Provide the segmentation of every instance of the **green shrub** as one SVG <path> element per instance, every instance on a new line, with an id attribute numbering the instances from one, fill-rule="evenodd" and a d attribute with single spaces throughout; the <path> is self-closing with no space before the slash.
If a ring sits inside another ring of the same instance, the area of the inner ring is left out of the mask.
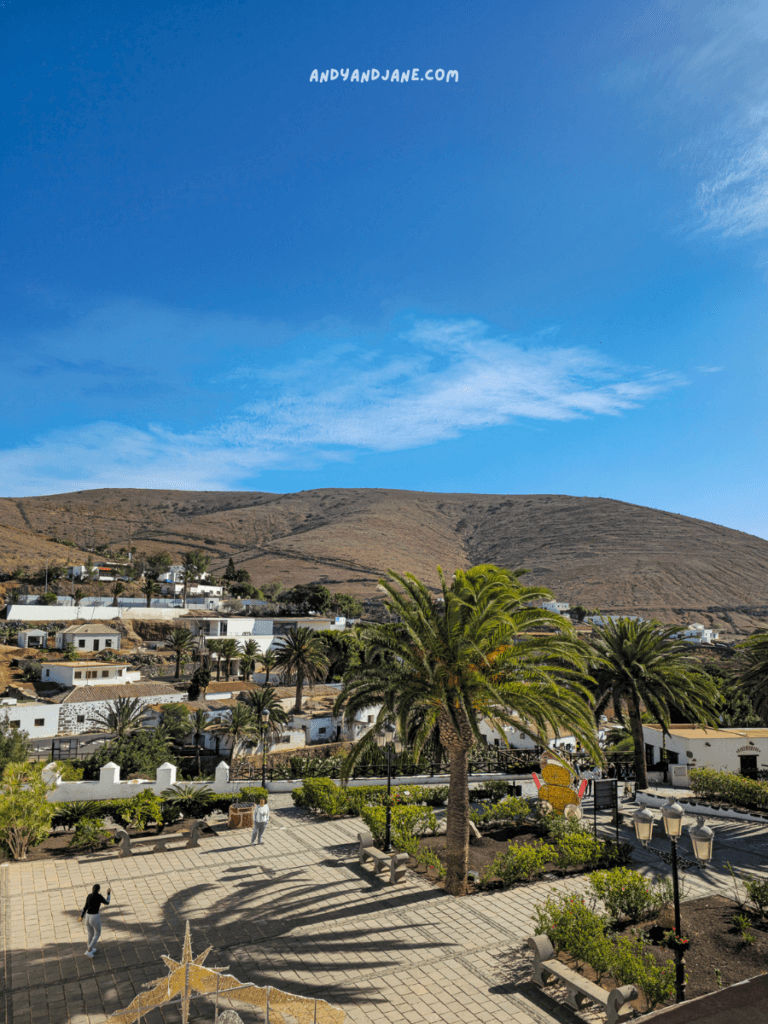
<path id="1" fill-rule="evenodd" d="M 564 873 L 568 867 L 583 866 L 590 868 L 595 867 L 605 854 L 605 844 L 584 831 L 572 834 L 563 836 L 556 844 L 557 853 L 555 858 L 558 869 Z"/>
<path id="2" fill-rule="evenodd" d="M 567 817 L 552 811 L 539 817 L 538 826 L 544 835 L 557 842 L 567 836 L 584 834 L 588 828 L 579 820 L 573 817 Z"/>
<path id="3" fill-rule="evenodd" d="M 753 780 L 737 774 L 705 768 L 695 768 L 690 770 L 690 786 L 695 794 L 706 799 L 727 802 L 742 806 L 760 809 L 768 809 L 768 781 Z"/>
<path id="4" fill-rule="evenodd" d="M 53 803 L 53 809 L 52 827 L 75 828 L 82 820 L 98 818 L 109 812 L 105 809 L 110 805 L 108 801 L 89 800 L 85 801 L 57 802 Z"/>
<path id="5" fill-rule="evenodd" d="M 616 921 L 623 919 L 636 922 L 647 916 L 657 913 L 666 901 L 667 895 L 665 885 L 649 881 L 635 871 L 625 868 L 616 868 L 609 870 L 596 871 L 589 878 L 589 884 L 594 894 L 604 903 L 609 914 Z"/>
<path id="6" fill-rule="evenodd" d="M 412 838 L 423 836 L 428 831 L 434 832 L 437 826 L 435 814 L 430 808 L 406 805 L 391 807 L 391 836 L 393 844 L 406 852 L 410 852 L 409 845 L 412 849 Z M 380 847 L 385 840 L 386 826 L 386 807 L 377 806 L 364 806 L 361 812 L 361 817 L 372 835 L 375 846 Z"/>
<path id="7" fill-rule="evenodd" d="M 598 913 L 586 905 L 583 896 L 572 895 L 548 898 L 543 905 L 536 905 L 536 933 L 548 935 L 556 952 L 566 951 L 578 961 L 590 964 L 599 973 L 607 973 L 610 963 L 611 943 L 606 934 L 609 922 L 606 916 Z"/>
<path id="8" fill-rule="evenodd" d="M 511 796 L 507 796 L 498 802 L 486 807 L 481 811 L 473 811 L 470 816 L 475 825 L 479 827 L 497 822 L 513 822 L 519 827 L 531 813 L 531 802 L 523 798 Z"/>
<path id="9" fill-rule="evenodd" d="M 142 831 L 151 823 L 159 825 L 163 824 L 160 799 L 148 789 L 130 798 L 111 802 L 109 806 L 109 813 L 113 820 L 124 828 L 132 827 Z"/>
<path id="10" fill-rule="evenodd" d="M 101 849 L 107 840 L 113 840 L 113 834 L 103 826 L 105 821 L 101 818 L 83 818 L 76 825 L 74 834 L 68 844 L 68 848 L 74 851 L 85 852 Z"/>
<path id="11" fill-rule="evenodd" d="M 55 762 L 56 770 L 61 776 L 62 781 L 82 781 L 84 774 L 84 769 L 81 763 L 76 764 L 72 761 L 66 760 Z"/>
<path id="12" fill-rule="evenodd" d="M 248 786 L 242 788 L 236 796 L 239 801 L 246 802 L 252 802 L 257 805 L 259 800 L 263 799 L 268 802 L 269 794 L 266 788 L 259 786 Z"/>
<path id="13" fill-rule="evenodd" d="M 675 989 L 675 964 L 672 960 L 659 963 L 651 952 L 645 952 L 645 944 L 641 937 L 634 938 L 622 937 L 617 940 L 614 946 L 610 966 L 610 973 L 619 986 L 634 984 L 644 992 L 649 1010 L 653 1010 L 657 1005 L 670 999 Z"/>
<path id="14" fill-rule="evenodd" d="M 744 874 L 741 878 L 748 896 L 748 901 L 754 908 L 758 912 L 763 916 L 768 908 L 768 879 L 762 879 Z"/>
<path id="15" fill-rule="evenodd" d="M 436 870 L 438 879 L 443 879 L 446 875 L 446 868 L 439 856 L 429 849 L 422 849 L 417 847 L 416 852 L 412 854 L 418 863 L 428 868 L 433 868 Z"/>
<path id="16" fill-rule="evenodd" d="M 172 823 L 180 816 L 197 819 L 205 817 L 212 810 L 211 798 L 215 795 L 209 786 L 197 786 L 181 783 L 173 786 L 163 791 L 160 796 L 163 803 L 161 809 L 161 814 L 164 825 Z"/>
<path id="17" fill-rule="evenodd" d="M 565 895 L 558 897 L 551 897 L 535 908 L 537 934 L 546 934 L 557 952 L 565 951 L 579 961 L 590 965 L 599 975 L 607 974 L 614 978 L 618 986 L 633 984 L 643 989 L 650 1009 L 671 997 L 675 983 L 675 964 L 670 960 L 659 965 L 652 953 L 644 951 L 646 944 L 642 938 L 621 937 L 614 943 L 607 933 L 609 921 L 606 916 L 598 913 L 587 906 L 582 896 Z"/>
<path id="18" fill-rule="evenodd" d="M 499 879 L 505 887 L 517 882 L 526 881 L 541 875 L 544 867 L 552 858 L 553 852 L 550 846 L 537 839 L 534 843 L 519 845 L 510 842 L 507 853 L 499 853 L 483 873 L 480 880 L 481 887 L 487 887 L 495 877 Z"/>

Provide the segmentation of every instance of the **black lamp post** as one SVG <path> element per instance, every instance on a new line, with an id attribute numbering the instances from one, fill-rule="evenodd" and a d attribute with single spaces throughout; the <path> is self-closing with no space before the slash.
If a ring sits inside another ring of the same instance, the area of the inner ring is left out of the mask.
<path id="1" fill-rule="evenodd" d="M 262 753 L 262 787 L 266 789 L 266 736 L 268 731 L 270 714 L 269 709 L 263 709 L 260 715 L 261 721 Z"/>
<path id="2" fill-rule="evenodd" d="M 676 968 L 676 1002 L 680 1003 L 685 1000 L 685 967 L 684 950 L 687 943 L 682 941 L 678 862 L 684 867 L 693 867 L 693 862 L 677 856 L 677 841 L 682 833 L 683 808 L 670 797 L 661 810 L 665 832 L 670 839 L 671 853 L 647 846 L 651 838 L 655 818 L 647 807 L 642 808 L 633 815 L 633 822 L 637 838 L 645 848 L 649 849 L 667 863 L 671 863 L 672 868 L 675 932 L 674 948 Z M 714 835 L 711 829 L 705 825 L 703 817 L 697 817 L 697 827 L 688 828 L 698 866 L 702 867 L 711 859 Z"/>
<path id="3" fill-rule="evenodd" d="M 394 724 L 388 721 L 375 735 L 375 741 L 378 747 L 386 751 L 387 761 L 387 791 L 386 814 L 386 830 L 384 848 L 384 853 L 390 853 L 392 849 L 391 840 L 391 776 L 392 754 L 399 754 L 402 750 L 402 742 L 396 738 L 396 732 Z"/>

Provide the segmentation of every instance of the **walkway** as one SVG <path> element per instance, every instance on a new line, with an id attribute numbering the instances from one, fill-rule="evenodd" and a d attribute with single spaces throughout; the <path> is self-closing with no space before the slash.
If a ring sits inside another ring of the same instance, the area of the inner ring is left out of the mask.
<path id="1" fill-rule="evenodd" d="M 6 940 L 4 1003 L 5 1024 L 101 1024 L 107 1014 L 127 1005 L 143 985 L 165 974 L 160 954 L 178 957 L 186 920 L 190 920 L 195 953 L 212 943 L 208 966 L 226 966 L 239 979 L 323 998 L 346 1008 L 350 1022 L 380 1024 L 574 1024 L 605 1019 L 597 1013 L 575 1015 L 530 984 L 530 957 L 523 944 L 531 931 L 532 905 L 553 892 L 586 890 L 584 877 L 454 900 L 410 872 L 406 883 L 393 889 L 357 866 L 355 854 L 356 819 L 321 822 L 277 797 L 264 847 L 250 848 L 248 832 L 228 832 L 204 839 L 201 848 L 117 859 L 116 855 L 10 865 L 0 869 L 0 897 Z M 104 912 L 104 942 L 94 961 L 84 956 L 84 927 L 76 921 L 85 895 L 94 881 L 113 883 L 114 905 Z M 726 872 L 713 871 L 704 880 L 708 892 L 731 884 Z M 178 1020 L 178 1008 L 147 1016 L 147 1024 Z M 210 1003 L 196 1000 L 197 1020 L 213 1021 Z M 245 1023 L 257 1019 L 242 1011 Z"/>

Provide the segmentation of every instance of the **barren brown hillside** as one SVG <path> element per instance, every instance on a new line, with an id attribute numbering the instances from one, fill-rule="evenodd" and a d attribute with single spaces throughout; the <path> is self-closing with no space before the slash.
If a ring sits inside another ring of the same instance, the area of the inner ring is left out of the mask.
<path id="1" fill-rule="evenodd" d="M 104 489 L 30 498 L 0 499 L 0 569 L 20 564 L 36 566 L 50 557 L 71 562 L 86 557 L 75 550 L 45 541 L 50 537 L 73 542 L 83 549 L 107 543 L 117 548 L 132 544 L 150 553 L 164 548 L 174 553 L 200 546 L 211 554 L 214 571 L 222 569 L 228 557 L 249 570 L 254 584 L 280 579 L 288 585 L 315 580 L 362 597 L 375 596 L 377 580 L 390 568 L 413 572 L 434 583 L 438 563 L 448 571 L 485 561 L 533 570 L 527 580 L 549 586 L 560 599 L 612 611 L 658 616 L 665 621 L 698 620 L 747 631 L 768 621 L 768 541 L 709 523 L 614 500 L 551 495 L 494 495 L 442 494 L 370 489 L 319 490 L 280 495 L 252 492 L 194 492 L 122 489 Z"/>

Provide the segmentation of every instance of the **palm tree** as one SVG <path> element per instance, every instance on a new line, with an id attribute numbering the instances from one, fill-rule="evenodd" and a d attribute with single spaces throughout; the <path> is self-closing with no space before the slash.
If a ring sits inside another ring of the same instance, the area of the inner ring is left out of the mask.
<path id="1" fill-rule="evenodd" d="M 158 596 L 161 591 L 161 587 L 159 581 L 152 577 L 147 577 L 144 582 L 141 588 L 142 592 L 147 600 L 147 608 L 151 608 L 151 602 L 153 598 Z"/>
<path id="2" fill-rule="evenodd" d="M 175 678 L 180 678 L 181 670 L 181 662 L 182 656 L 188 654 L 192 649 L 194 645 L 193 635 L 190 630 L 182 628 L 174 628 L 169 635 L 169 645 L 176 655 Z"/>
<path id="3" fill-rule="evenodd" d="M 197 701 L 201 696 L 204 700 L 206 691 L 210 683 L 210 666 L 204 662 L 197 667 L 192 675 L 188 691 L 188 699 Z"/>
<path id="4" fill-rule="evenodd" d="M 121 697 L 113 701 L 107 711 L 95 712 L 92 718 L 93 723 L 96 727 L 113 734 L 119 740 L 123 740 L 136 731 L 144 728 L 145 711 L 144 706 L 140 698 L 125 698 Z"/>
<path id="5" fill-rule="evenodd" d="M 247 681 L 253 673 L 259 652 L 258 646 L 255 640 L 248 640 L 244 644 L 240 659 L 240 669 L 245 680 Z"/>
<path id="6" fill-rule="evenodd" d="M 267 686 L 269 682 L 270 671 L 276 667 L 277 663 L 277 654 L 271 649 L 269 649 L 261 654 L 256 656 L 257 663 L 261 664 L 265 671 L 265 680 L 264 685 Z"/>
<path id="7" fill-rule="evenodd" d="M 190 722 L 192 729 L 196 749 L 197 767 L 199 776 L 201 773 L 200 748 L 200 743 L 202 736 L 208 729 L 208 714 L 205 710 L 198 708 L 191 717 Z"/>
<path id="8" fill-rule="evenodd" d="M 237 702 L 233 707 L 215 720 L 211 730 L 222 735 L 229 737 L 232 741 L 231 759 L 234 760 L 243 745 L 259 732 L 259 723 L 255 720 L 252 710 L 244 702 Z"/>
<path id="9" fill-rule="evenodd" d="M 73 600 L 75 607 L 79 607 L 85 595 L 84 591 L 81 589 L 75 589 L 73 596 Z"/>
<path id="10" fill-rule="evenodd" d="M 238 657 L 240 652 L 237 640 L 230 638 L 220 641 L 220 658 L 223 658 L 225 662 L 225 671 L 226 681 L 230 680 L 231 662 Z"/>
<path id="11" fill-rule="evenodd" d="M 115 581 L 111 589 L 113 597 L 113 607 L 118 607 L 118 599 L 121 594 L 125 591 L 125 587 L 123 582 L 118 580 L 119 581 Z"/>
<path id="12" fill-rule="evenodd" d="M 755 711 L 764 721 L 768 722 L 768 633 L 758 633 L 736 644 L 737 648 L 745 652 L 746 658 L 745 666 L 738 676 L 736 681 L 743 687 L 753 706 Z"/>
<path id="13" fill-rule="evenodd" d="M 468 762 L 471 746 L 483 738 L 478 724 L 482 715 L 504 737 L 504 725 L 512 724 L 546 747 L 548 727 L 560 734 L 573 734 L 598 760 L 600 756 L 588 689 L 579 681 L 587 663 L 587 648 L 574 638 L 572 625 L 557 614 L 526 605 L 550 594 L 540 588 L 524 587 L 518 582 L 522 571 L 513 572 L 485 565 L 456 574 L 450 587 L 439 569 L 443 599 L 435 599 L 426 586 L 410 573 L 404 576 L 391 572 L 380 584 L 388 594 L 387 609 L 400 620 L 393 625 L 372 624 L 360 630 L 367 654 L 365 671 L 347 680 L 334 708 L 350 723 L 364 709 L 381 704 L 378 725 L 391 717 L 397 724 L 401 737 L 411 737 L 416 758 L 439 729 L 439 741 L 449 754 L 450 776 L 446 839 L 447 891 L 457 896 L 466 891 L 469 832 Z M 373 729 L 353 749 L 344 766 L 347 775 L 373 741 Z M 555 625 L 556 633 L 523 636 L 533 625 Z"/>
<path id="14" fill-rule="evenodd" d="M 223 641 L 219 639 L 206 640 L 207 648 L 211 655 L 216 653 L 217 682 L 220 681 L 221 663 L 221 650 Z"/>
<path id="15" fill-rule="evenodd" d="M 246 703 L 253 713 L 254 719 L 258 724 L 262 743 L 263 769 L 266 765 L 266 758 L 267 752 L 288 721 L 288 715 L 277 696 L 276 691 L 272 686 L 247 693 Z M 263 723 L 262 714 L 268 711 L 269 715 L 267 723 Z"/>
<path id="16" fill-rule="evenodd" d="M 293 712 L 300 715 L 302 708 L 303 683 L 305 679 L 312 685 L 319 679 L 323 678 L 328 666 L 328 660 L 322 639 L 315 631 L 308 627 L 290 627 L 283 636 L 281 645 L 276 653 L 275 665 L 282 668 L 284 675 L 295 680 L 296 690 L 296 698 Z"/>
<path id="17" fill-rule="evenodd" d="M 717 687 L 691 652 L 691 644 L 675 638 L 680 627 L 664 626 L 660 622 L 620 618 L 595 625 L 590 643 L 592 648 L 591 669 L 595 682 L 595 714 L 598 719 L 610 701 L 620 725 L 628 724 L 633 743 L 636 787 L 642 789 L 648 786 L 642 719 L 642 704 L 667 734 L 673 710 L 703 724 L 717 725 Z"/>

